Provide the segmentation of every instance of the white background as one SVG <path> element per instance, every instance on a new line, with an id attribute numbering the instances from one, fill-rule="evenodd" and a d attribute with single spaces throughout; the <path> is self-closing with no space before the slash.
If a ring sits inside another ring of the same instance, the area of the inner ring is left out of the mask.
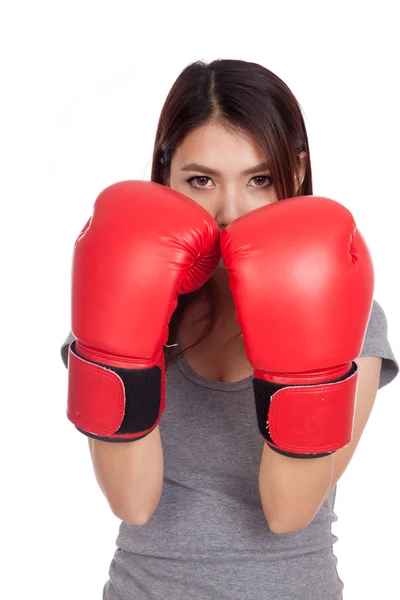
<path id="1" fill-rule="evenodd" d="M 73 242 L 90 215 L 97 194 L 109 184 L 123 179 L 149 178 L 151 154 L 159 113 L 171 85 L 184 67 L 196 59 L 237 58 L 261 63 L 287 82 L 304 110 L 309 135 L 315 194 L 335 198 L 351 209 L 370 247 L 376 268 L 376 298 L 382 305 L 389 321 L 389 341 L 400 358 L 400 337 L 398 263 L 400 247 L 398 225 L 399 195 L 399 40 L 394 1 L 365 2 L 260 2 L 226 3 L 214 1 L 186 2 L 56 1 L 4 2 L 0 13 L 1 88 L 0 132 L 2 289 L 1 399 L 4 410 L 2 424 L 2 586 L 9 586 L 9 592 L 0 589 L 2 598 L 36 598 L 46 600 L 99 600 L 114 551 L 119 521 L 111 512 L 93 474 L 86 437 L 78 433 L 65 417 L 67 376 L 58 351 L 69 330 L 70 271 Z M 339 482 L 335 511 L 340 520 L 332 527 L 340 541 L 334 546 L 339 572 L 345 584 L 345 600 L 400 598 L 398 569 L 400 526 L 398 515 L 398 433 L 400 380 L 378 392 L 378 399 L 353 461 Z"/>

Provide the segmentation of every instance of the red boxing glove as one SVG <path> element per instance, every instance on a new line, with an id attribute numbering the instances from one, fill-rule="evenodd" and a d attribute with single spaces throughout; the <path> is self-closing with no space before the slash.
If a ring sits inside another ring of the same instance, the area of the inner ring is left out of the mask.
<path id="1" fill-rule="evenodd" d="M 352 436 L 358 372 L 355 360 L 360 354 L 373 301 L 374 276 L 371 258 L 363 237 L 357 230 L 352 214 L 338 202 L 326 198 L 307 196 L 282 200 L 255 210 L 237 219 L 223 230 L 220 241 L 223 258 L 229 273 L 231 287 L 248 357 L 254 368 L 254 388 L 258 426 L 267 444 L 276 451 L 289 456 L 303 458 L 325 456 L 347 445 Z"/>
<path id="2" fill-rule="evenodd" d="M 206 210 L 189 198 L 162 185 L 143 181 L 125 181 L 106 188 L 95 201 L 93 214 L 75 243 L 72 272 L 72 332 L 76 338 L 69 348 L 68 370 L 69 374 L 67 417 L 86 436 L 109 441 L 133 441 L 150 433 L 159 422 L 165 406 L 165 374 L 163 347 L 168 338 L 168 324 L 177 304 L 178 295 L 193 291 L 206 282 L 218 264 L 220 255 L 218 226 Z"/>

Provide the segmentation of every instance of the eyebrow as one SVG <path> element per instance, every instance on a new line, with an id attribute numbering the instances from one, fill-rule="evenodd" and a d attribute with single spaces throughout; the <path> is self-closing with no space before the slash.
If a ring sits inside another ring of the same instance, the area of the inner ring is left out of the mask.
<path id="1" fill-rule="evenodd" d="M 221 174 L 215 170 L 205 166 L 195 163 L 190 163 L 182 167 L 181 171 L 198 171 L 215 176 L 219 176 Z M 269 167 L 268 162 L 263 162 L 255 166 L 242 172 L 241 175 L 248 175 L 260 172 L 268 169 Z"/>

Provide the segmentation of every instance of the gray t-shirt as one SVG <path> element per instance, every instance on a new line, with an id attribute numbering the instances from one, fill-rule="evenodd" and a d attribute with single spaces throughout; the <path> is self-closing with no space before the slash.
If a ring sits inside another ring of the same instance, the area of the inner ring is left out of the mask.
<path id="1" fill-rule="evenodd" d="M 104 587 L 102 600 L 342 600 L 343 583 L 338 573 L 333 547 L 338 538 L 331 531 L 331 526 L 337 519 L 334 509 L 336 485 L 306 529 L 291 534 L 277 535 L 270 531 L 260 501 L 258 486 L 258 473 L 264 443 L 257 426 L 251 376 L 236 382 L 218 382 L 207 379 L 196 373 L 182 356 L 167 369 L 167 402 L 160 424 L 165 466 L 162 496 L 159 504 L 146 526 L 135 526 L 122 521 L 116 541 L 117 547 L 109 569 L 109 578 Z M 361 356 L 383 356 L 380 388 L 392 381 L 400 369 L 388 342 L 386 317 L 380 305 L 374 300 Z M 61 351 L 65 365 L 69 343 L 73 338 L 69 335 Z"/>

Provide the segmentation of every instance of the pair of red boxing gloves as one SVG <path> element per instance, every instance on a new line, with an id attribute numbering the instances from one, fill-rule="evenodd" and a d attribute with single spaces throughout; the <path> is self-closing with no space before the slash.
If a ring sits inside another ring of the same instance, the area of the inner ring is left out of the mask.
<path id="1" fill-rule="evenodd" d="M 177 305 L 178 295 L 194 291 L 207 281 L 217 266 L 221 253 L 226 267 L 248 358 L 255 369 L 253 383 L 258 427 L 267 444 L 277 452 L 293 457 L 305 458 L 325 456 L 347 445 L 352 435 L 358 372 L 355 360 L 360 354 L 373 300 L 374 275 L 370 254 L 349 210 L 334 200 L 312 196 L 285 199 L 255 210 L 235 220 L 220 234 L 218 225 L 205 209 L 184 195 L 156 183 L 143 181 L 125 181 L 106 188 L 97 198 L 92 215 L 75 243 L 72 270 L 72 332 L 76 339 L 69 348 L 68 419 L 86 436 L 111 442 L 131 442 L 146 436 L 158 425 L 165 407 L 166 385 L 163 348 L 168 339 L 168 324 Z"/>

